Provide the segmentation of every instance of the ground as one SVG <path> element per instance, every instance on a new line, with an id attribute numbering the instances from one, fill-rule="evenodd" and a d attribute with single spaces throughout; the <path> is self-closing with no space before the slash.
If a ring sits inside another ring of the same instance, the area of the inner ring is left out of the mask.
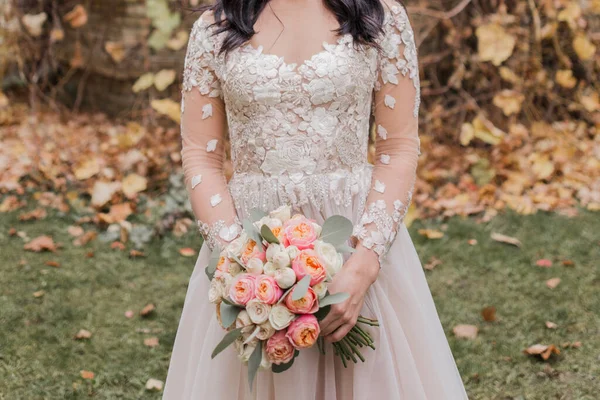
<path id="1" fill-rule="evenodd" d="M 600 390 L 600 237 L 600 217 L 583 210 L 578 217 L 570 218 L 544 213 L 528 216 L 501 214 L 488 223 L 479 223 L 474 219 L 459 219 L 418 221 L 409 229 L 424 265 L 435 256 L 443 262 L 426 273 L 440 317 L 471 399 L 596 399 Z M 66 228 L 75 222 L 68 216 L 52 213 L 43 221 L 19 222 L 17 213 L 0 214 L 0 250 L 2 265 L 0 278 L 0 400 L 71 399 L 160 399 L 160 393 L 147 391 L 144 386 L 149 378 L 164 381 L 189 276 L 195 259 L 180 255 L 179 248 L 200 248 L 199 236 L 195 231 L 181 238 L 169 236 L 151 243 L 144 248 L 145 257 L 131 258 L 128 250 L 111 250 L 108 244 L 95 240 L 82 247 L 74 246 Z M 26 233 L 30 239 L 46 233 L 64 246 L 56 252 L 35 253 L 23 251 L 23 238 L 8 235 L 11 227 Z M 522 353 L 524 349 L 536 343 L 556 345 L 561 351 L 546 361 Z M 457 324 L 471 324 L 480 328 L 476 339 L 457 339 L 452 330 Z M 491 231 L 520 238 L 521 248 L 490 240 Z M 444 237 L 435 241 L 416 233 L 421 228 L 445 229 Z M 497 310 L 495 322 L 484 322 L 480 310 L 492 306 Z M 147 317 L 140 317 L 141 309 L 152 302 L 157 309 Z M 90 339 L 73 339 L 81 328 L 93 333 Z M 550 290 L 545 281 L 554 277 L 562 279 L 556 288 Z M 550 259 L 553 265 L 548 268 L 535 265 L 538 259 Z M 150 347 L 143 343 L 147 338 L 158 338 L 158 346 Z M 81 370 L 94 372 L 94 379 L 83 379 Z M 546 328 L 546 320 L 556 323 L 557 329 Z M 60 262 L 59 267 L 46 265 L 47 261 Z M 134 311 L 131 319 L 124 316 L 127 310 Z M 468 239 L 476 239 L 478 244 L 470 245 Z"/>

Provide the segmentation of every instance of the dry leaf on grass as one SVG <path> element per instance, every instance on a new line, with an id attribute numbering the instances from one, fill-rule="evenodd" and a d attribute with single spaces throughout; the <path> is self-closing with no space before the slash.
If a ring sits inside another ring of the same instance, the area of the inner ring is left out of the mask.
<path id="1" fill-rule="evenodd" d="M 547 279 L 546 284 L 548 288 L 553 289 L 557 287 L 560 284 L 561 280 L 560 278 L 552 278 L 548 280 Z"/>
<path id="2" fill-rule="evenodd" d="M 181 248 L 180 250 L 179 248 L 179 253 L 183 256 L 187 257 L 191 257 L 195 255 L 196 253 L 196 251 L 194 249 L 190 248 Z"/>
<path id="3" fill-rule="evenodd" d="M 481 314 L 483 318 L 486 322 L 492 322 L 496 320 L 496 309 L 494 306 L 490 306 L 483 309 L 482 308 Z"/>
<path id="4" fill-rule="evenodd" d="M 419 228 L 418 233 L 428 238 L 429 239 L 439 239 L 443 237 L 444 237 L 444 233 L 440 231 L 431 229 L 420 229 Z"/>
<path id="5" fill-rule="evenodd" d="M 32 240 L 24 245 L 24 250 L 36 252 L 47 251 L 55 252 L 57 250 L 57 246 L 54 242 L 52 238 L 46 235 L 42 235 Z"/>
<path id="6" fill-rule="evenodd" d="M 155 347 L 159 345 L 159 341 L 158 337 L 152 337 L 144 339 L 144 345 L 148 347 Z"/>
<path id="7" fill-rule="evenodd" d="M 552 354 L 560 354 L 560 350 L 554 345 L 535 344 L 527 348 L 523 352 L 528 355 L 540 356 L 544 360 L 548 360 Z"/>
<path id="8" fill-rule="evenodd" d="M 163 382 L 159 380 L 151 378 L 146 382 L 145 386 L 146 390 L 153 391 L 162 391 L 163 387 Z"/>
<path id="9" fill-rule="evenodd" d="M 557 329 L 558 325 L 555 323 L 550 321 L 546 321 L 545 324 L 545 326 L 549 329 Z"/>
<path id="10" fill-rule="evenodd" d="M 473 246 L 478 244 L 478 241 L 475 239 L 469 239 L 468 242 L 469 245 Z"/>
<path id="11" fill-rule="evenodd" d="M 478 334 L 478 329 L 476 326 L 472 325 L 464 324 L 459 324 L 461 325 L 457 325 L 453 328 L 453 332 L 456 337 L 461 338 L 470 339 L 472 340 L 476 338 Z"/>
<path id="12" fill-rule="evenodd" d="M 154 304 L 150 303 L 149 303 L 140 311 L 140 314 L 142 317 L 146 317 L 150 315 L 155 312 L 156 308 Z"/>
<path id="13" fill-rule="evenodd" d="M 80 373 L 80 375 L 83 379 L 90 380 L 94 379 L 95 375 L 94 372 L 85 370 L 81 370 Z"/>
<path id="14" fill-rule="evenodd" d="M 80 226 L 69 226 L 67 229 L 68 234 L 74 237 L 78 237 L 84 234 L 84 229 Z"/>
<path id="15" fill-rule="evenodd" d="M 129 319 L 133 318 L 134 314 L 135 313 L 131 310 L 127 310 L 126 312 L 125 310 L 124 316 Z"/>
<path id="16" fill-rule="evenodd" d="M 145 253 L 142 253 L 144 252 L 138 250 L 132 249 L 131 251 L 130 249 L 129 256 L 131 258 L 138 258 L 145 257 Z"/>
<path id="17" fill-rule="evenodd" d="M 73 245 L 78 247 L 86 245 L 88 243 L 93 240 L 97 237 L 97 232 L 95 231 L 89 231 L 87 232 L 73 240 Z"/>
<path id="18" fill-rule="evenodd" d="M 46 218 L 47 214 L 46 210 L 42 208 L 38 208 L 29 212 L 20 214 L 18 218 L 20 221 L 24 221 L 39 220 Z"/>
<path id="19" fill-rule="evenodd" d="M 492 232 L 491 235 L 491 239 L 498 242 L 513 245 L 517 247 L 521 247 L 523 245 L 522 244 L 519 239 L 502 234 L 494 232 Z"/>
<path id="20" fill-rule="evenodd" d="M 125 245 L 122 243 L 118 241 L 114 241 L 116 242 L 111 243 L 111 249 L 121 250 L 119 251 L 121 251 L 125 249 Z"/>
<path id="21" fill-rule="evenodd" d="M 78 340 L 89 339 L 91 338 L 92 334 L 90 331 L 83 329 L 82 329 L 78 331 L 74 337 L 74 338 Z"/>
<path id="22" fill-rule="evenodd" d="M 34 292 L 33 295 L 35 298 L 39 298 L 45 295 L 45 291 L 44 290 L 41 290 Z"/>
<path id="23" fill-rule="evenodd" d="M 85 9 L 82 5 L 78 4 L 69 12 L 63 16 L 63 21 L 64 21 L 70 24 L 72 28 L 78 28 L 85 25 L 88 21 L 88 17 L 87 13 Z"/>
<path id="24" fill-rule="evenodd" d="M 432 256 L 427 264 L 423 265 L 423 268 L 426 270 L 432 270 L 437 266 L 442 264 L 442 261 L 439 259 L 433 256 Z"/>
<path id="25" fill-rule="evenodd" d="M 45 265 L 50 266 L 56 268 L 58 268 L 62 265 L 57 261 L 49 260 L 45 262 Z"/>
<path id="26" fill-rule="evenodd" d="M 552 261 L 548 259 L 540 259 L 536 261 L 536 265 L 540 267 L 549 268 L 552 266 Z"/>

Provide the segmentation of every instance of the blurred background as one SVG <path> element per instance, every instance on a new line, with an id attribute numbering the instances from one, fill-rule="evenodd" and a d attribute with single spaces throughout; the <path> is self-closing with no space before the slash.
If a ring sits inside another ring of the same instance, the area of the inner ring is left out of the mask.
<path id="1" fill-rule="evenodd" d="M 199 15 L 189 11 L 201 1 L 141 0 L 2 0 L 0 10 L 0 399 L 160 399 L 186 288 L 201 243 L 182 182 L 180 162 L 179 113 L 181 73 L 190 27 Z M 597 399 L 600 388 L 600 118 L 600 0 L 406 0 L 418 42 L 422 89 L 420 131 L 422 144 L 416 195 L 406 220 L 421 259 L 444 326 L 471 399 Z"/>

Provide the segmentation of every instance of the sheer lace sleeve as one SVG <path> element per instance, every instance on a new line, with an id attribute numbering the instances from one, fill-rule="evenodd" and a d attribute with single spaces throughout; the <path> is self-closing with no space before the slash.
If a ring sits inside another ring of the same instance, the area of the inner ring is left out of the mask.
<path id="1" fill-rule="evenodd" d="M 383 50 L 380 55 L 378 66 L 378 78 L 374 90 L 373 112 L 376 126 L 376 156 L 371 185 L 363 215 L 354 230 L 354 235 L 361 245 L 376 252 L 381 263 L 388 250 L 409 207 L 416 175 L 417 160 L 420 153 L 420 145 L 418 133 L 418 114 L 420 102 L 419 75 L 417 56 L 413 33 L 404 7 L 395 4 L 387 14 L 384 24 L 384 33 L 380 42 Z"/>
<path id="2" fill-rule="evenodd" d="M 229 242 L 239 235 L 241 230 L 227 185 L 223 170 L 227 123 L 226 112 L 219 80 L 216 73 L 217 61 L 215 46 L 215 39 L 209 26 L 212 21 L 211 13 L 204 12 L 193 26 L 188 45 L 183 76 L 181 132 L 182 142 L 182 161 L 186 186 L 191 204 L 200 230 L 210 248 Z"/>

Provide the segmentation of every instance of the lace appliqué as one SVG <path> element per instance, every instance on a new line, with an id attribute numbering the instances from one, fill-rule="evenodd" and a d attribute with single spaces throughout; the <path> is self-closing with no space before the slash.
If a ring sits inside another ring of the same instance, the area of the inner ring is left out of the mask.
<path id="1" fill-rule="evenodd" d="M 242 233 L 242 224 L 238 217 L 236 216 L 233 223 L 228 226 L 224 220 L 219 220 L 211 224 L 198 220 L 197 223 L 199 230 L 208 246 L 211 250 L 218 246 L 222 247 L 236 238 Z"/>

